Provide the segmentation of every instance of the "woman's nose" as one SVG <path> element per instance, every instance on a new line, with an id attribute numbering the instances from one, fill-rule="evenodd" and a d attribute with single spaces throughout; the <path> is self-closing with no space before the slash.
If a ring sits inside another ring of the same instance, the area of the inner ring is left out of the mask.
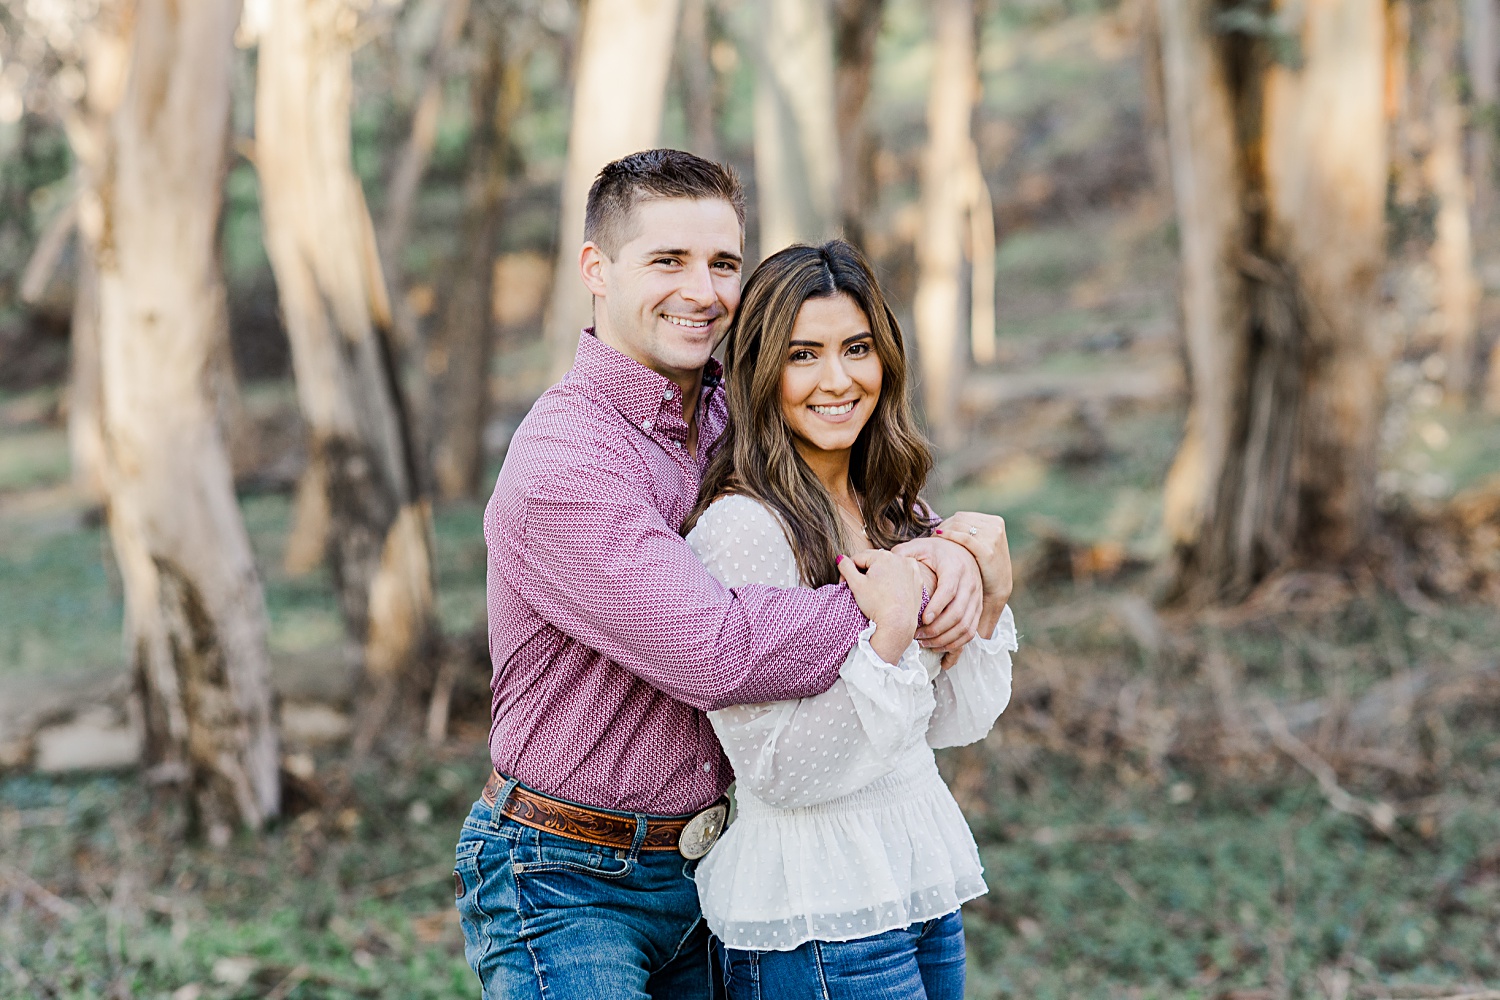
<path id="1" fill-rule="evenodd" d="M 837 357 L 832 357 L 825 363 L 820 381 L 820 388 L 829 393 L 840 393 L 848 387 L 852 382 L 841 360 Z"/>

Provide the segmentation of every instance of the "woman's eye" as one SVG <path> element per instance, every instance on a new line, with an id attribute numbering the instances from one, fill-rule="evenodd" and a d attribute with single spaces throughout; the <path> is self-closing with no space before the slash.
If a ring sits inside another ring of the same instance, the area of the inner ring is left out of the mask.
<path id="1" fill-rule="evenodd" d="M 852 356 L 861 357 L 869 353 L 870 349 L 869 345 L 865 344 L 858 344 L 850 346 L 848 353 Z"/>
<path id="2" fill-rule="evenodd" d="M 811 352 L 806 350 L 799 350 L 793 352 L 790 357 L 791 362 L 797 362 L 811 360 L 813 356 Z"/>

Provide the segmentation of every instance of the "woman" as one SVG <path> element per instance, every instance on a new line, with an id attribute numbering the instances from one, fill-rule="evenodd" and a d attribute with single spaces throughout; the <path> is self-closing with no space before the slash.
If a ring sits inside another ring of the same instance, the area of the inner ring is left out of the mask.
<path id="1" fill-rule="evenodd" d="M 816 698 L 724 709 L 709 716 L 737 776 L 738 817 L 697 871 L 705 920 L 722 942 L 730 1000 L 793 997 L 961 997 L 965 969 L 960 904 L 987 891 L 974 841 L 934 762 L 932 749 L 982 739 L 1009 699 L 1014 625 L 1009 609 L 1010 565 L 1000 518 L 964 513 L 936 530 L 976 553 L 986 593 L 980 634 L 947 670 L 913 641 L 919 592 L 913 585 L 907 606 L 893 614 L 889 595 L 845 663 L 833 688 Z M 857 569 L 901 557 L 885 550 L 935 531 L 919 496 L 932 459 L 911 418 L 902 335 L 866 262 L 852 246 L 837 240 L 819 247 L 793 246 L 766 259 L 746 283 L 737 317 L 727 336 L 726 382 L 731 426 L 705 475 L 698 506 L 686 523 L 689 541 L 709 570 L 726 584 L 821 585 L 845 578 L 857 598 L 874 587 Z"/>

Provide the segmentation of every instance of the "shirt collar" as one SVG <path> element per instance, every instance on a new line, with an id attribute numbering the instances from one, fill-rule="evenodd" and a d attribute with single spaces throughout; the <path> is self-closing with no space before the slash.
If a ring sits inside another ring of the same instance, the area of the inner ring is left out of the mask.
<path id="1" fill-rule="evenodd" d="M 585 382 L 597 396 L 614 407 L 634 425 L 649 432 L 654 429 L 669 433 L 675 430 L 686 435 L 678 389 L 674 382 L 614 349 L 597 338 L 592 328 L 585 328 L 581 333 L 574 363 L 568 377 Z M 722 384 L 722 367 L 716 359 L 709 358 L 703 373 L 704 396 L 698 401 L 700 426 L 704 420 L 706 399 Z"/>

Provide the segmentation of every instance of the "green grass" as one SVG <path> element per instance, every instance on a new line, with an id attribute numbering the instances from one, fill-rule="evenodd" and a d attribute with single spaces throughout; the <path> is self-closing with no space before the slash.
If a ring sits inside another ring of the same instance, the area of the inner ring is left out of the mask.
<path id="1" fill-rule="evenodd" d="M 991 787 L 975 826 L 991 892 L 966 908 L 971 997 L 1215 997 L 1230 989 L 1284 985 L 1291 996 L 1320 996 L 1317 975 L 1338 965 L 1358 983 L 1473 983 L 1500 979 L 1500 885 L 1492 847 L 1500 838 L 1494 719 L 1463 718 L 1437 825 L 1425 836 L 1405 826 L 1390 840 L 1328 809 L 1311 780 L 1296 772 L 1265 781 L 1232 780 L 1189 767 L 1164 784 L 1121 781 L 1111 769 L 1085 769 L 1066 756 L 995 749 L 994 758 L 1014 779 Z M 463 960 L 447 874 L 457 830 L 486 767 L 478 737 L 469 752 L 409 750 L 358 777 L 349 804 L 292 818 L 261 838 L 241 836 L 225 852 L 177 845 L 171 806 L 153 806 L 132 778 L 97 777 L 66 781 L 17 776 L 0 781 L 0 819 L 22 827 L 0 845 L 0 862 L 29 873 L 77 914 L 61 918 L 25 901 L 0 914 L 0 943 L 34 979 L 28 988 L 0 970 L 0 998 L 40 996 L 39 980 L 61 997 L 98 997 L 123 987 L 136 997 L 161 996 L 197 983 L 204 998 L 243 1000 L 264 995 L 295 974 L 307 973 L 288 998 L 471 998 L 476 985 Z M 235 961 L 250 975 L 241 985 L 221 981 Z M 1191 784 L 1192 800 L 1175 804 L 1167 788 Z M 418 802 L 433 818 L 413 822 Z"/>

